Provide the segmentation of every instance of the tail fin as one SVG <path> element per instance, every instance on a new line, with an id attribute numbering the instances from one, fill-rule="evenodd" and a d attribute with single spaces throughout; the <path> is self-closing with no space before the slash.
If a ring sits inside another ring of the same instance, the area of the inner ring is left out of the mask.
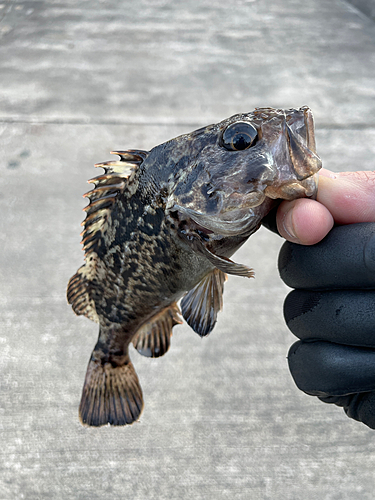
<path id="1" fill-rule="evenodd" d="M 88 366 L 80 404 L 79 413 L 80 419 L 82 424 L 90 426 L 101 426 L 109 424 L 118 426 L 122 425 L 131 424 L 139 418 L 143 408 L 143 402 L 142 391 L 136 373 L 128 355 L 126 355 L 124 364 L 119 365 L 109 362 L 104 363 L 93 356 Z"/>

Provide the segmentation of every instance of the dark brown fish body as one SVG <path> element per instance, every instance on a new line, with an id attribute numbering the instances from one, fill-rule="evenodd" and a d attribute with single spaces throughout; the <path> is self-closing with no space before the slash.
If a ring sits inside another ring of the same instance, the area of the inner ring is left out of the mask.
<path id="1" fill-rule="evenodd" d="M 104 174 L 92 180 L 96 188 L 87 194 L 90 200 L 84 225 L 83 240 L 86 262 L 71 279 L 68 286 L 68 300 L 77 314 L 83 314 L 100 324 L 99 338 L 88 367 L 80 408 L 81 422 L 90 425 L 123 425 L 137 420 L 143 407 L 142 392 L 128 353 L 130 341 L 142 355 L 157 357 L 168 351 L 173 326 L 181 322 L 177 302 L 181 298 L 182 315 L 199 335 L 207 335 L 213 328 L 222 305 L 223 285 L 227 274 L 252 277 L 252 269 L 231 261 L 230 257 L 259 227 L 263 218 L 277 203 L 276 199 L 292 199 L 314 195 L 316 190 L 315 174 L 322 164 L 316 155 L 312 116 L 308 107 L 285 111 L 262 107 L 249 114 L 237 115 L 219 123 L 176 138 L 156 147 L 149 152 L 134 150 L 119 153 L 121 160 L 99 164 L 105 170 Z"/>

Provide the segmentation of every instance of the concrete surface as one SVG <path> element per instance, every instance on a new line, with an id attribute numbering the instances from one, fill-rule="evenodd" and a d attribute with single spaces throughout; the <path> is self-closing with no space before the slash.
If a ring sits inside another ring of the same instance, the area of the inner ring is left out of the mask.
<path id="1" fill-rule="evenodd" d="M 214 333 L 202 341 L 185 325 L 175 328 L 171 351 L 165 357 L 151 361 L 131 352 L 145 395 L 145 410 L 140 422 L 128 428 L 85 429 L 78 424 L 77 411 L 87 362 L 97 337 L 97 325 L 75 316 L 65 301 L 65 284 L 82 262 L 79 233 L 87 179 L 97 174 L 92 164 L 109 158 L 110 149 L 149 148 L 176 135 L 257 106 L 311 106 L 316 116 L 318 150 L 326 167 L 338 170 L 374 169 L 375 139 L 375 21 L 349 2 L 320 0 L 150 1 L 20 0 L 0 3 L 0 211 L 1 262 L 0 273 L 0 499 L 198 499 L 369 500 L 374 498 L 375 433 L 346 417 L 341 409 L 326 405 L 297 391 L 286 364 L 287 349 L 294 340 L 282 320 L 282 303 L 287 290 L 277 277 L 276 258 L 282 240 L 262 229 L 236 255 L 236 260 L 255 267 L 256 281 L 231 277 L 226 286 L 224 306 Z"/>

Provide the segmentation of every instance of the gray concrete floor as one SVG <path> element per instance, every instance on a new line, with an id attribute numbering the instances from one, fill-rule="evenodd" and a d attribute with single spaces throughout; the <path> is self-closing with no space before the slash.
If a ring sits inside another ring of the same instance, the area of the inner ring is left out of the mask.
<path id="1" fill-rule="evenodd" d="M 256 281 L 231 277 L 226 286 L 224 306 L 214 333 L 202 341 L 185 325 L 175 328 L 171 351 L 163 358 L 150 360 L 131 352 L 145 393 L 145 410 L 140 422 L 128 428 L 85 429 L 78 424 L 77 411 L 87 362 L 97 336 L 97 325 L 75 316 L 65 300 L 66 282 L 82 263 L 79 233 L 87 179 L 97 174 L 92 164 L 109 158 L 110 149 L 149 148 L 172 137 L 256 106 L 294 107 L 309 104 L 316 117 L 318 151 L 326 167 L 335 170 L 374 169 L 375 139 L 375 44 L 374 1 L 306 0 L 204 0 L 197 2 L 95 0 L 1 1 L 0 6 L 0 211 L 1 262 L 0 273 L 0 499 L 100 499 L 104 498 L 159 499 L 240 499 L 369 500 L 374 498 L 375 433 L 346 417 L 341 409 L 322 404 L 296 390 L 285 363 L 288 347 L 294 340 L 282 320 L 282 305 L 287 289 L 278 278 L 276 262 L 281 239 L 262 228 L 238 253 L 235 259 L 256 268 Z"/>

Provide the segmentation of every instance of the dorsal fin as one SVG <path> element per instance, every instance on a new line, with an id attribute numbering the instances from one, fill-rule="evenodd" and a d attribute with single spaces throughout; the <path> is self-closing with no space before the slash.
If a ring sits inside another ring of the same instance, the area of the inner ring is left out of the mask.
<path id="1" fill-rule="evenodd" d="M 112 152 L 120 156 L 120 160 L 99 163 L 94 166 L 104 168 L 104 174 L 87 181 L 94 184 L 94 189 L 83 196 L 89 198 L 89 205 L 85 207 L 86 217 L 82 224 L 85 228 L 81 234 L 86 263 L 78 269 L 77 273 L 70 279 L 67 290 L 67 300 L 77 315 L 84 315 L 94 321 L 98 322 L 94 301 L 91 299 L 89 291 L 90 284 L 97 274 L 98 258 L 96 251 L 100 241 L 109 226 L 111 213 L 119 196 L 126 188 L 130 178 L 147 156 L 147 152 L 140 150 L 129 150 L 125 151 Z"/>
<path id="2" fill-rule="evenodd" d="M 117 198 L 125 190 L 131 176 L 137 169 L 147 156 L 147 152 L 140 150 L 130 150 L 126 151 L 117 151 L 111 153 L 120 155 L 120 160 L 104 162 L 96 164 L 95 167 L 100 167 L 104 169 L 104 174 L 87 181 L 94 184 L 94 189 L 83 195 L 89 199 L 89 205 L 83 209 L 86 211 L 86 218 L 83 222 L 82 243 L 86 255 L 90 252 L 95 251 L 95 247 L 101 237 L 105 232 L 107 228 L 110 215 Z"/>

